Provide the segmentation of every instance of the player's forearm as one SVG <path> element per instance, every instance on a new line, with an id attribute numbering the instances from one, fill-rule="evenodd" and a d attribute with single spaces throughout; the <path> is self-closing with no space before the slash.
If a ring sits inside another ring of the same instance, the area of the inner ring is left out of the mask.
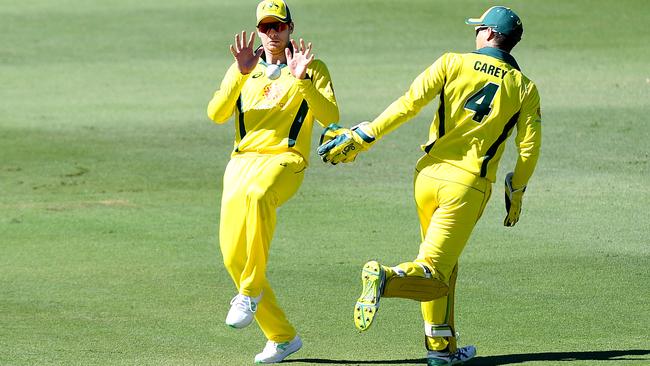
<path id="1" fill-rule="evenodd" d="M 377 139 L 379 139 L 396 129 L 401 125 L 415 116 L 426 103 L 414 103 L 406 96 L 402 96 L 385 109 L 377 118 L 368 125 L 368 132 Z"/>
<path id="2" fill-rule="evenodd" d="M 518 188 L 526 186 L 536 166 L 540 151 L 542 140 L 542 127 L 539 103 L 539 98 L 535 92 L 532 98 L 528 99 L 529 103 L 523 106 L 523 113 L 518 120 L 516 142 L 518 153 L 518 159 L 516 164 L 512 181 L 513 187 Z"/>
<path id="3" fill-rule="evenodd" d="M 523 158 L 520 156 L 515 167 L 512 181 L 512 185 L 515 189 L 519 189 L 527 185 L 535 169 L 537 162 L 537 156 L 525 158 Z"/>
<path id="4" fill-rule="evenodd" d="M 520 142 L 518 145 L 519 156 L 515 167 L 512 182 L 513 187 L 517 189 L 527 185 L 535 169 L 540 152 L 541 142 L 541 131 L 539 131 L 534 135 L 529 135 L 527 140 Z"/>
<path id="5" fill-rule="evenodd" d="M 216 91 L 213 97 L 208 104 L 207 110 L 207 114 L 209 118 L 217 123 L 222 123 L 228 120 L 233 113 L 238 98 L 245 82 L 250 74 L 242 75 L 239 71 L 233 72 L 229 70 L 221 84 L 220 89 Z"/>
<path id="6" fill-rule="evenodd" d="M 339 121 L 339 111 L 338 106 L 333 94 L 329 94 L 325 90 L 321 91 L 314 85 L 310 79 L 297 80 L 299 91 L 305 99 L 315 118 L 323 125 L 328 125 Z"/>
<path id="7" fill-rule="evenodd" d="M 233 112 L 237 100 L 231 100 L 222 94 L 220 90 L 215 93 L 212 99 L 209 103 L 207 109 L 207 114 L 210 119 L 217 123 L 222 123 L 226 122 Z"/>

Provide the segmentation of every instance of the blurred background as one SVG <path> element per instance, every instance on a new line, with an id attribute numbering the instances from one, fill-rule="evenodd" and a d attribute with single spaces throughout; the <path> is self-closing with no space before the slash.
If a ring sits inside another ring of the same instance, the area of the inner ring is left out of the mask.
<path id="1" fill-rule="evenodd" d="M 0 329 L 0 365 L 71 364 L 249 365 L 266 340 L 256 326 L 235 332 L 222 323 L 235 290 L 222 264 L 217 240 L 222 174 L 233 146 L 234 124 L 216 126 L 209 121 L 204 109 L 233 59 L 228 49 L 236 32 L 254 30 L 256 1 L 177 0 L 155 1 L 0 0 Z M 462 344 L 476 344 L 480 353 L 475 365 L 556 364 L 565 358 L 580 366 L 615 359 L 617 365 L 639 365 L 649 361 L 650 312 L 648 307 L 650 203 L 649 175 L 650 51 L 646 37 L 650 6 L 646 0 L 595 1 L 343 1 L 289 0 L 296 28 L 293 36 L 313 42 L 315 55 L 329 65 L 344 126 L 372 119 L 407 89 L 413 79 L 443 53 L 474 51 L 474 29 L 463 22 L 494 5 L 511 6 L 524 21 L 524 38 L 513 52 L 524 73 L 536 82 L 542 98 L 543 152 L 526 194 L 521 221 L 512 229 L 503 228 L 502 179 L 514 166 L 514 147 L 510 138 L 492 198 L 461 259 L 457 298 L 457 324 Z M 299 193 L 281 209 L 267 273 L 284 308 L 306 344 L 292 359 L 304 364 L 421 364 L 425 355 L 418 303 L 391 299 L 382 303 L 382 317 L 369 333 L 357 334 L 352 323 L 352 306 L 359 290 L 358 271 L 369 258 L 396 264 L 416 256 L 420 238 L 412 194 L 412 174 L 437 106 L 432 104 L 349 166 L 322 165 L 315 155 Z"/>

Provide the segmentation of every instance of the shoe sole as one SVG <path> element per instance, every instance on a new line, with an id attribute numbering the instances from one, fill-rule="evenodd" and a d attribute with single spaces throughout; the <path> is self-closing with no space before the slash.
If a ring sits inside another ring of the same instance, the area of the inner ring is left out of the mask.
<path id="1" fill-rule="evenodd" d="M 427 362 L 427 366 L 445 366 L 450 365 L 448 361 L 440 359 L 435 359 L 437 360 L 432 359 L 428 359 Z"/>
<path id="2" fill-rule="evenodd" d="M 468 358 L 464 360 L 456 360 L 452 361 L 440 360 L 433 360 L 429 359 L 427 362 L 427 366 L 445 366 L 460 365 L 472 359 L 473 357 L 472 358 Z"/>
<path id="3" fill-rule="evenodd" d="M 354 322 L 357 329 L 361 331 L 366 331 L 372 324 L 378 310 L 381 294 L 381 289 L 385 275 L 382 266 L 376 261 L 370 261 L 365 264 L 361 274 L 362 287 L 362 292 L 356 303 L 354 310 Z"/>
<path id="4" fill-rule="evenodd" d="M 476 347 L 463 347 L 458 350 L 463 354 L 463 359 L 461 359 L 457 356 L 453 356 L 446 359 L 438 358 L 429 358 L 427 361 L 427 366 L 443 366 L 460 365 L 472 359 L 476 356 Z M 468 351 L 472 349 L 471 356 L 464 353 Z M 465 350 L 464 352 L 461 350 Z"/>
<path id="5" fill-rule="evenodd" d="M 229 327 L 233 329 L 242 329 L 248 327 L 253 322 L 252 320 L 248 322 L 243 324 L 231 323 L 225 322 L 225 324 Z"/>

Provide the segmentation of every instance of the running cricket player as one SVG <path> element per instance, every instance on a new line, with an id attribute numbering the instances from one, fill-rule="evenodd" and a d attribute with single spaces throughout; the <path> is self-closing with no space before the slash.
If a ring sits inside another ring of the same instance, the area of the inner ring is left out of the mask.
<path id="1" fill-rule="evenodd" d="M 219 233 L 220 245 L 224 263 L 239 292 L 232 300 L 225 323 L 234 328 L 245 328 L 255 319 L 268 341 L 262 352 L 255 357 L 255 363 L 271 363 L 280 362 L 301 348 L 302 341 L 278 304 L 266 277 L 267 261 L 276 222 L 276 209 L 295 194 L 302 182 L 310 149 L 312 126 L 316 119 L 323 126 L 338 121 L 339 113 L 327 67 L 311 53 L 312 46 L 301 39 L 298 43 L 289 38 L 295 28 L 289 9 L 282 0 L 263 0 L 257 7 L 257 31 L 263 46 L 254 49 L 255 32 L 248 39 L 245 31 L 235 36 L 235 42 L 230 48 L 235 60 L 227 72 L 207 108 L 208 117 L 218 123 L 223 123 L 235 116 L 235 135 L 234 148 L 224 174 Z"/>
<path id="2" fill-rule="evenodd" d="M 415 79 L 407 92 L 393 103 L 372 122 L 363 122 L 350 130 L 335 126 L 327 127 L 332 138 L 321 145 L 318 151 L 324 161 L 334 164 L 353 161 L 359 152 L 367 149 L 384 136 L 414 116 L 438 95 L 439 106 L 430 129 L 428 142 L 422 146 L 424 154 L 415 167 L 414 190 L 422 237 L 419 252 L 415 260 L 390 267 L 371 260 L 362 269 L 363 291 L 354 308 L 354 324 L 363 332 L 373 323 L 382 297 L 397 297 L 421 301 L 428 365 L 450 365 L 462 363 L 476 355 L 475 346 L 457 347 L 454 326 L 454 295 L 459 257 L 489 198 L 506 140 L 515 127 L 518 158 L 513 172 L 505 178 L 506 210 L 505 226 L 514 226 L 519 218 L 523 195 L 537 162 L 541 141 L 541 123 L 540 100 L 535 84 L 524 75 L 510 51 L 521 39 L 523 28 L 520 18 L 509 8 L 496 6 L 489 9 L 479 18 L 465 20 L 476 30 L 476 52 L 462 54 L 447 52 Z"/>

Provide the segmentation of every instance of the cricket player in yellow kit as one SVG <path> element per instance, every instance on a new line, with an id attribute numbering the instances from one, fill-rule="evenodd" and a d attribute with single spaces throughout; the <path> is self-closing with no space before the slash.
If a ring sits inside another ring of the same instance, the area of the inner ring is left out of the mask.
<path id="1" fill-rule="evenodd" d="M 279 362 L 302 347 L 302 341 L 278 304 L 266 277 L 266 268 L 272 238 L 276 223 L 276 209 L 294 195 L 301 184 L 309 155 L 313 121 L 318 120 L 323 126 L 338 121 L 339 114 L 328 69 L 322 61 L 314 59 L 310 44 L 306 45 L 301 38 L 298 45 L 290 36 L 294 28 L 289 9 L 282 0 L 264 0 L 257 6 L 257 33 L 263 42 L 261 47 L 254 49 L 255 32 L 248 39 L 245 31 L 235 36 L 235 43 L 230 47 L 235 60 L 227 72 L 207 108 L 208 116 L 217 123 L 225 123 L 234 113 L 235 119 L 235 136 L 234 149 L 224 174 L 219 237 L 224 263 L 238 290 L 238 294 L 232 299 L 226 323 L 233 328 L 243 328 L 250 324 L 254 317 L 268 340 L 264 350 L 255 357 L 255 363 L 272 363 Z"/>
<path id="2" fill-rule="evenodd" d="M 372 324 L 382 297 L 399 297 L 421 301 L 428 365 L 451 365 L 461 363 L 474 357 L 476 350 L 473 346 L 457 348 L 454 325 L 454 295 L 459 257 L 490 196 L 497 169 L 507 138 L 515 128 L 518 157 L 514 171 L 506 176 L 506 227 L 518 222 L 524 190 L 536 166 L 541 142 L 541 123 L 540 100 L 535 84 L 523 75 L 510 51 L 521 39 L 523 28 L 520 18 L 509 8 L 498 6 L 489 9 L 479 19 L 469 19 L 465 22 L 476 27 L 476 52 L 462 54 L 447 52 L 415 79 L 406 94 L 395 101 L 372 122 L 364 122 L 350 129 L 329 127 L 337 136 L 319 147 L 318 151 L 324 160 L 334 164 L 353 161 L 359 152 L 367 149 L 378 140 L 414 116 L 426 105 L 438 96 L 439 106 L 430 129 L 428 142 L 421 146 L 425 154 L 418 162 L 415 169 L 414 190 L 422 237 L 419 253 L 414 261 L 388 267 L 374 261 L 367 262 L 362 271 L 363 291 L 354 307 L 354 323 L 363 332 Z"/>

